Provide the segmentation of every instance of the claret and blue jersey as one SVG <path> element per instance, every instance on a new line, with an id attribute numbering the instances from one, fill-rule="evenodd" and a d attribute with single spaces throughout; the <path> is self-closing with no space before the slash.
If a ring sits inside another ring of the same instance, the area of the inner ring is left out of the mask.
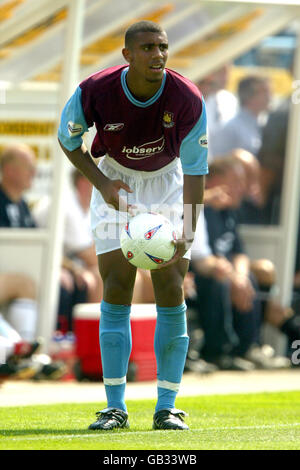
<path id="1" fill-rule="evenodd" d="M 163 167 L 176 158 L 180 158 L 184 175 L 204 175 L 208 173 L 207 160 L 207 128 L 205 104 L 200 92 L 194 84 L 174 71 L 166 68 L 161 86 L 155 95 L 145 102 L 139 101 L 133 96 L 127 86 L 126 77 L 128 66 L 116 66 L 98 72 L 89 77 L 81 83 L 67 103 L 62 114 L 58 135 L 63 146 L 71 152 L 82 145 L 82 135 L 95 124 L 97 131 L 91 150 L 93 157 L 99 157 L 107 154 L 123 166 L 140 171 L 154 171 Z"/>

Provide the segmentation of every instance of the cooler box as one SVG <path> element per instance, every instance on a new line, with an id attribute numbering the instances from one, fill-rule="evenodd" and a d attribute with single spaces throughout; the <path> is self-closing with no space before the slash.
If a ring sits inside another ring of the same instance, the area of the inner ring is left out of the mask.
<path id="1" fill-rule="evenodd" d="M 77 380 L 82 380 L 86 379 L 95 380 L 102 380 L 102 371 L 99 340 L 99 332 L 100 304 L 92 304 L 86 303 L 76 305 L 73 311 L 75 342 L 75 351 L 77 359 L 74 369 L 74 373 Z M 144 381 L 156 379 L 156 362 L 154 350 L 154 337 L 156 321 L 156 308 L 155 304 L 132 304 L 131 311 L 132 350 L 129 362 L 127 381 Z"/>

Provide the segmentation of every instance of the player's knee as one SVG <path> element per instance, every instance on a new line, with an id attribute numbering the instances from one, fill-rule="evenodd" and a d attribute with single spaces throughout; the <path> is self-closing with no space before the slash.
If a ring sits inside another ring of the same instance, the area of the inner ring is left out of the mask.
<path id="1" fill-rule="evenodd" d="M 183 285 L 184 284 L 179 281 L 170 281 L 170 282 L 163 285 L 157 286 L 155 287 L 156 298 L 161 300 L 164 304 L 173 305 L 180 305 L 183 301 L 184 296 L 183 289 Z"/>
<path id="2" fill-rule="evenodd" d="M 104 281 L 104 294 L 107 298 L 112 299 L 117 303 L 123 304 L 123 303 L 130 303 L 132 298 L 134 284 L 123 278 L 109 278 Z M 130 299 L 130 301 L 128 302 L 127 299 Z"/>

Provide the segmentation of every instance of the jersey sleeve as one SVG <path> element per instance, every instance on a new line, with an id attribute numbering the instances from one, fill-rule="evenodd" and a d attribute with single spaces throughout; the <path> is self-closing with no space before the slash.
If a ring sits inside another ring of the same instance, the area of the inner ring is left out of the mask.
<path id="1" fill-rule="evenodd" d="M 207 120 L 205 103 L 202 98 L 202 107 L 200 116 L 188 133 L 181 142 L 180 149 L 180 156 L 183 173 L 187 175 L 204 175 L 208 173 L 208 167 L 207 160 L 208 152 L 207 129 Z"/>
<path id="2" fill-rule="evenodd" d="M 81 88 L 77 87 L 76 91 L 74 93 L 70 98 L 66 104 L 62 112 L 61 119 L 58 132 L 58 137 L 63 146 L 68 150 L 72 151 L 81 146 L 83 141 L 81 136 L 88 131 L 88 124 L 87 124 L 82 105 L 81 96 Z"/>

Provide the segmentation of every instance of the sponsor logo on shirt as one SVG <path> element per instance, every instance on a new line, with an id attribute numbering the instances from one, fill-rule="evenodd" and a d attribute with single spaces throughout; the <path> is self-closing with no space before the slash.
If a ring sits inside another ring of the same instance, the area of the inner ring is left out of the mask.
<path id="1" fill-rule="evenodd" d="M 68 124 L 68 132 L 70 137 L 74 137 L 82 134 L 83 132 L 83 127 L 81 124 L 72 122 L 73 121 L 69 121 Z"/>
<path id="2" fill-rule="evenodd" d="M 206 134 L 202 135 L 199 139 L 199 142 L 200 146 L 204 147 L 205 148 L 209 147 L 208 146 L 208 142 L 207 135 Z"/>
<path id="3" fill-rule="evenodd" d="M 175 123 L 174 120 L 174 115 L 173 113 L 168 111 L 164 111 L 163 120 L 163 126 L 167 128 L 169 128 L 173 127 Z"/>
<path id="4" fill-rule="evenodd" d="M 163 136 L 156 141 L 148 142 L 139 146 L 135 146 L 131 147 L 123 146 L 122 153 L 122 154 L 126 154 L 127 158 L 135 160 L 143 158 L 148 158 L 154 155 L 163 151 L 165 144 L 165 140 Z"/>
<path id="5" fill-rule="evenodd" d="M 105 125 L 104 130 L 104 131 L 108 131 L 113 132 L 119 131 L 124 127 L 124 123 L 109 123 Z"/>

